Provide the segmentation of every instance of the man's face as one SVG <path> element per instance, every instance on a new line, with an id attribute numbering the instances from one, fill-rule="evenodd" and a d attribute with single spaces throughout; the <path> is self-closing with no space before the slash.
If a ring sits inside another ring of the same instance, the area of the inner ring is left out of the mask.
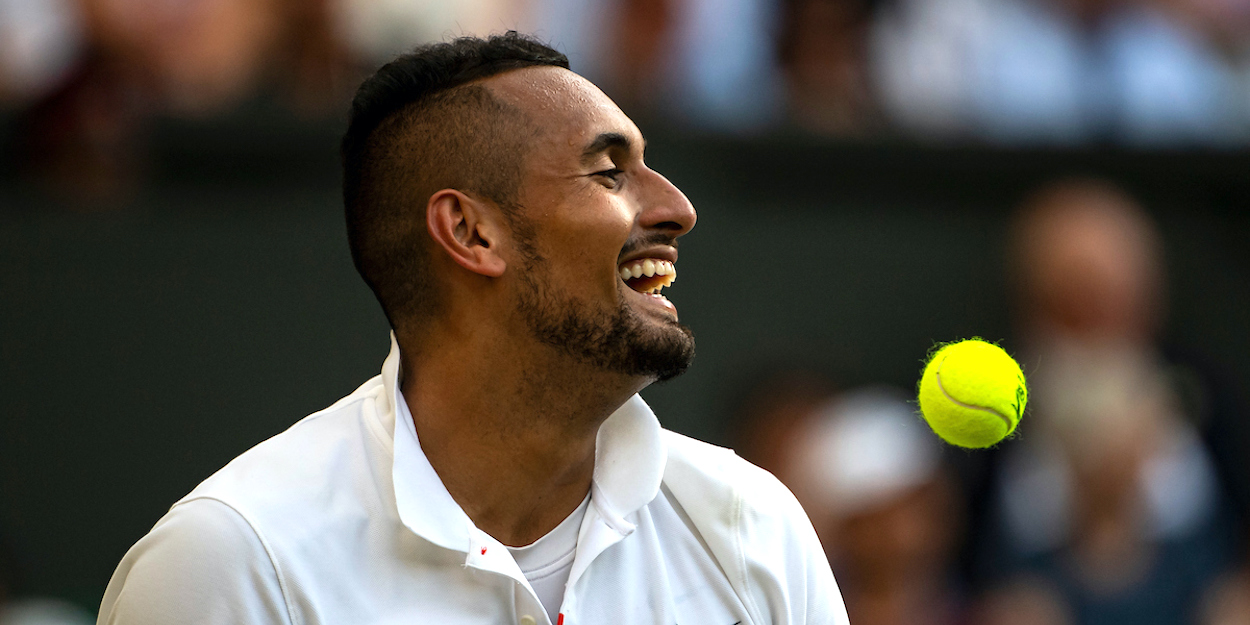
<path id="1" fill-rule="evenodd" d="M 525 158 L 514 230 L 519 257 L 508 265 L 517 286 L 517 311 L 538 340 L 598 367 L 628 375 L 664 380 L 682 373 L 693 358 L 694 344 L 690 330 L 678 323 L 676 308 L 658 292 L 675 278 L 676 240 L 692 228 L 697 217 L 689 201 L 675 186 L 643 163 L 643 140 L 639 130 L 610 99 L 588 81 L 567 70 L 545 67 L 517 70 L 491 79 L 489 84 L 499 97 L 521 108 L 537 129 Z"/>

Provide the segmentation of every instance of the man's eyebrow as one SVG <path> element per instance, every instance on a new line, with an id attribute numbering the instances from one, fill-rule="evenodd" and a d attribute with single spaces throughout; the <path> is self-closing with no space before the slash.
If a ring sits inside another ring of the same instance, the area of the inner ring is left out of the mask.
<path id="1" fill-rule="evenodd" d="M 618 132 L 605 132 L 598 135 L 584 150 L 582 156 L 582 162 L 590 162 L 597 155 L 614 148 L 619 148 L 629 152 L 633 147 L 633 143 L 630 138 L 623 134 Z"/>

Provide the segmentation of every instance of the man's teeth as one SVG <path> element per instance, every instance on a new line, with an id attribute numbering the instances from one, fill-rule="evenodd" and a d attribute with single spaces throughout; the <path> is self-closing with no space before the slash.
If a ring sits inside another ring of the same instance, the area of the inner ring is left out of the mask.
<path id="1" fill-rule="evenodd" d="M 646 259 L 627 266 L 622 266 L 619 271 L 622 280 L 629 280 L 633 278 L 660 276 L 671 276 L 673 277 L 665 282 L 664 287 L 672 283 L 675 279 L 676 274 L 674 266 L 671 262 L 662 260 L 650 259 Z"/>
<path id="2" fill-rule="evenodd" d="M 638 292 L 663 298 L 659 294 L 661 289 L 670 285 L 675 281 L 676 273 L 673 263 L 669 261 L 658 259 L 644 259 L 633 261 L 619 268 L 619 274 L 622 280 L 626 282 L 628 286 Z"/>

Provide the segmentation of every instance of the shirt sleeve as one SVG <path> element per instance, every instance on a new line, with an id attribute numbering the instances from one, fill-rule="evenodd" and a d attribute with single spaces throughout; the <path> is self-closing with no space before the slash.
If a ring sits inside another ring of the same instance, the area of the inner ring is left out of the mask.
<path id="1" fill-rule="evenodd" d="M 260 537 L 244 517 L 232 507 L 216 499 L 200 498 L 176 504 L 150 532 L 129 550 L 116 570 L 105 593 L 96 625 L 231 625 L 242 623 L 253 625 L 292 625 L 279 575 Z"/>

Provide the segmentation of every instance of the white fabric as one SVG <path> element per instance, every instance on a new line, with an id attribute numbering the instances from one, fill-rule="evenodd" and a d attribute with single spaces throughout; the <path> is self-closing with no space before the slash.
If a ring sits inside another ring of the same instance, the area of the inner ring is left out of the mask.
<path id="1" fill-rule="evenodd" d="M 99 625 L 186 624 L 316 625 L 392 623 L 489 624 L 549 621 L 547 614 L 508 549 L 475 526 L 448 493 L 424 455 L 411 419 L 396 419 L 398 350 L 395 341 L 380 374 L 340 401 L 236 458 L 182 499 L 124 557 L 107 588 L 98 620 Z M 792 494 L 777 479 L 725 450 L 663 430 L 646 404 L 635 395 L 603 423 L 598 436 L 591 500 L 580 526 L 576 550 L 558 620 L 564 625 L 625 623 L 780 624 L 847 624 L 842 600 L 815 532 Z"/>
<path id="2" fill-rule="evenodd" d="M 521 547 L 507 547 L 533 589 L 552 622 L 556 621 L 575 555 L 578 534 L 590 500 L 588 495 L 583 501 L 569 516 L 550 532 L 529 545 Z"/>

